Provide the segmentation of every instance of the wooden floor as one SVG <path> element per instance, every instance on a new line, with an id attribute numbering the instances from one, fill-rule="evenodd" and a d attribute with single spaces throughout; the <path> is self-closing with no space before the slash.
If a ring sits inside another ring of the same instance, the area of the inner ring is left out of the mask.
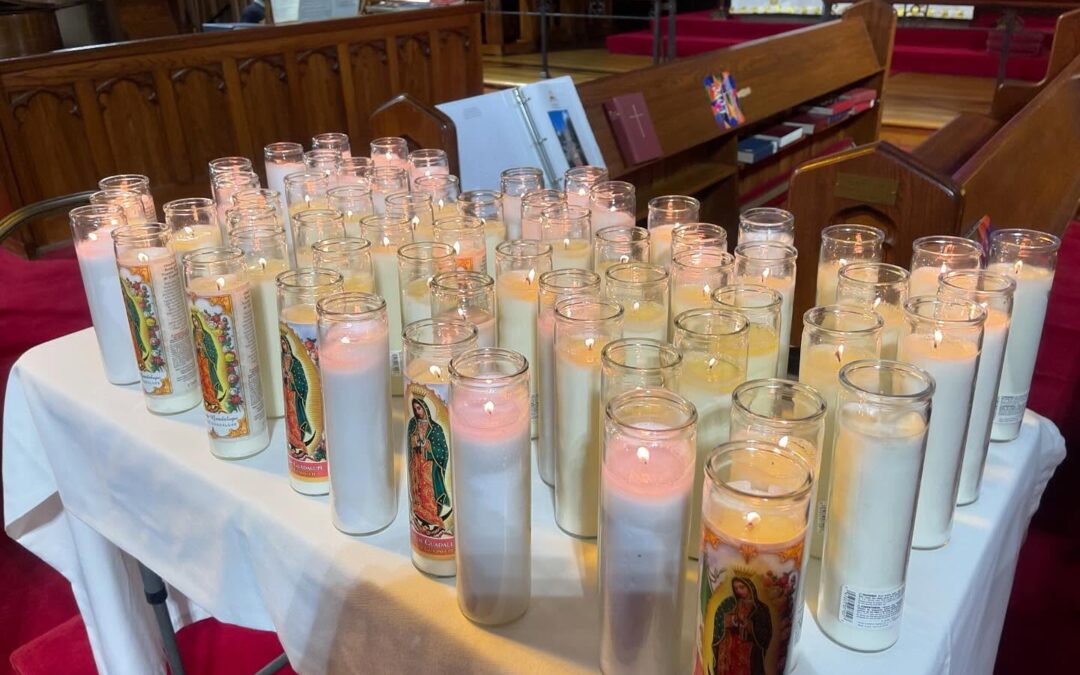
<path id="1" fill-rule="evenodd" d="M 883 106 L 883 126 L 881 138 L 908 150 L 961 112 L 987 112 L 995 89 L 994 79 L 943 75 L 897 73 L 889 77 L 886 85 Z M 652 60 L 647 56 L 613 55 L 602 49 L 583 49 L 556 52 L 549 55 L 550 77 L 570 76 L 578 83 L 612 74 L 649 66 Z M 526 84 L 540 79 L 540 54 L 484 57 L 484 81 L 487 88 L 496 89 Z"/>

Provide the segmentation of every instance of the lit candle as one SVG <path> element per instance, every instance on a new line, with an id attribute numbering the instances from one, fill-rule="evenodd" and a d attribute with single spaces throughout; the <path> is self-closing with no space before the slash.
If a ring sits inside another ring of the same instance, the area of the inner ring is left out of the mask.
<path id="1" fill-rule="evenodd" d="M 754 672 L 777 674 L 786 672 L 794 642 L 791 628 L 803 606 L 796 604 L 806 543 L 814 471 L 800 456 L 771 443 L 755 440 L 740 440 L 723 444 L 709 456 L 706 467 L 708 486 L 702 505 L 703 536 L 700 540 L 699 592 L 693 595 L 697 600 L 698 629 L 695 653 L 695 671 L 729 675 L 751 672 L 750 664 L 757 663 Z"/>
<path id="2" fill-rule="evenodd" d="M 839 409 L 827 531 L 815 618 L 824 633 L 842 645 L 860 651 L 880 651 L 895 643 L 899 635 L 919 482 L 925 452 L 930 402 L 935 382 L 929 374 L 909 364 L 890 361 L 867 360 L 845 366 L 840 375 L 841 391 L 834 403 Z"/>
<path id="3" fill-rule="evenodd" d="M 121 291 L 130 329 L 129 337 L 134 347 L 147 409 L 156 414 L 171 414 L 189 410 L 200 401 L 200 388 L 191 333 L 191 322 L 184 297 L 183 282 L 173 254 L 166 246 L 166 232 L 160 224 L 118 226 L 112 230 Z"/>
<path id="4" fill-rule="evenodd" d="M 734 269 L 734 257 L 725 251 L 705 249 L 684 251 L 677 254 L 670 260 L 671 282 L 671 298 L 670 303 L 672 332 L 675 317 L 687 310 L 712 306 L 712 292 L 728 283 Z"/>
<path id="5" fill-rule="evenodd" d="M 908 297 L 909 272 L 895 265 L 873 262 L 850 263 L 840 270 L 836 292 L 837 304 L 855 306 L 874 311 L 882 317 L 883 323 L 881 358 L 892 360 L 896 358 L 898 338 L 904 327 L 904 314 L 903 307 Z"/>
<path id="6" fill-rule="evenodd" d="M 694 405 L 698 412 L 694 493 L 694 504 L 701 501 L 706 458 L 717 446 L 729 440 L 732 394 L 737 385 L 745 381 L 748 345 L 749 326 L 745 317 L 738 313 L 717 308 L 691 309 L 675 318 L 674 345 L 683 354 L 683 366 L 676 391 Z M 690 530 L 691 541 L 698 541 L 701 535 L 700 512 L 691 513 Z"/>
<path id="7" fill-rule="evenodd" d="M 281 363 L 284 396 L 286 445 L 290 485 L 295 491 L 308 495 L 320 495 L 329 493 L 329 485 L 324 416 L 324 401 L 319 366 L 316 303 L 322 297 L 342 291 L 342 276 L 337 272 L 314 268 L 285 271 L 277 277 Z"/>
<path id="8" fill-rule="evenodd" d="M 571 535 L 594 538 L 597 534 L 601 444 L 601 353 L 606 344 L 622 336 L 622 310 L 619 304 L 611 300 L 583 297 L 561 300 L 555 306 L 555 426 L 556 432 L 555 455 L 555 513 L 558 526 Z"/>
<path id="9" fill-rule="evenodd" d="M 455 271 L 437 274 L 433 277 L 429 287 L 432 317 L 448 320 L 464 321 L 475 326 L 478 331 L 478 347 L 497 347 L 497 325 L 495 317 L 495 302 L 494 281 L 484 272 Z"/>
<path id="10" fill-rule="evenodd" d="M 123 210 L 119 205 L 93 204 L 72 209 L 69 216 L 78 263 L 107 380 L 111 383 L 121 385 L 139 381 L 140 376 L 132 350 L 124 297 L 121 291 L 111 233 L 115 227 L 124 225 L 126 221 Z"/>
<path id="11" fill-rule="evenodd" d="M 748 209 L 740 214 L 738 244 L 760 241 L 774 241 L 790 246 L 794 246 L 794 215 L 783 209 L 767 207 L 757 207 Z"/>
<path id="12" fill-rule="evenodd" d="M 798 380 L 818 391 L 826 402 L 835 402 L 839 386 L 838 374 L 841 368 L 848 363 L 863 359 L 877 359 L 880 354 L 883 320 L 876 314 L 862 309 L 839 306 L 811 308 L 805 313 Z M 826 411 L 824 436 L 821 451 L 820 468 L 817 475 L 815 500 L 816 510 L 811 536 L 811 555 L 820 559 L 829 504 L 828 489 L 831 474 L 836 415 L 835 406 L 830 405 Z"/>
<path id="13" fill-rule="evenodd" d="M 408 175 L 403 167 L 381 165 L 377 163 L 370 173 L 370 180 L 374 213 L 378 215 L 387 215 L 387 198 L 391 195 L 408 192 Z"/>
<path id="14" fill-rule="evenodd" d="M 538 240 L 542 238 L 540 224 L 542 211 L 551 206 L 568 203 L 562 191 L 553 189 L 539 189 L 526 192 L 521 199 L 521 238 Z"/>
<path id="15" fill-rule="evenodd" d="M 669 273 L 662 267 L 647 263 L 632 262 L 613 265 L 607 269 L 604 279 L 603 289 L 606 296 L 620 304 L 624 310 L 623 332 L 626 337 L 641 337 L 663 340 L 667 338 L 669 314 Z"/>
<path id="16" fill-rule="evenodd" d="M 458 207 L 462 215 L 479 219 L 483 225 L 486 254 L 486 270 L 489 275 L 495 277 L 496 246 L 507 239 L 507 233 L 502 206 L 502 196 L 500 192 L 489 190 L 476 190 L 464 192 L 459 196 Z"/>
<path id="17" fill-rule="evenodd" d="M 457 216 L 435 220 L 433 236 L 435 241 L 449 244 L 454 248 L 456 256 L 456 270 L 461 271 L 475 271 L 488 273 L 488 261 L 484 225 L 481 219 L 469 216 Z"/>
<path id="18" fill-rule="evenodd" d="M 240 191 L 259 187 L 259 177 L 251 170 L 220 173 L 212 177 L 212 188 L 217 215 L 216 221 L 222 236 L 227 236 L 227 211 L 233 207 L 233 195 Z"/>
<path id="19" fill-rule="evenodd" d="M 599 566 L 601 617 L 601 669 L 607 673 L 673 673 L 682 665 L 682 597 L 687 547 L 686 530 L 691 503 L 695 414 L 693 405 L 668 391 L 629 391 L 613 399 L 606 408 L 601 507 L 601 536 Z"/>
<path id="20" fill-rule="evenodd" d="M 90 197 L 90 205 L 115 205 L 121 208 L 128 225 L 144 224 L 152 222 L 155 218 L 153 213 L 148 213 L 145 209 L 146 202 L 136 193 L 129 190 L 111 188 L 94 192 Z"/>
<path id="21" fill-rule="evenodd" d="M 710 223 L 701 222 L 682 224 L 671 230 L 671 250 L 672 256 L 684 251 L 704 249 L 709 249 L 722 252 L 727 252 L 727 232 L 722 226 Z"/>
<path id="22" fill-rule="evenodd" d="M 431 195 L 431 203 L 433 214 L 433 220 L 438 220 L 459 216 L 460 212 L 457 204 L 460 192 L 459 179 L 455 176 L 447 174 L 434 174 L 417 177 L 412 183 L 413 192 Z"/>
<path id="23" fill-rule="evenodd" d="M 988 270 L 1010 276 L 1016 283 L 1013 314 L 1003 367 L 991 437 L 995 441 L 1007 441 L 1015 439 L 1019 435 L 1042 334 L 1050 292 L 1053 283 L 1060 240 L 1055 236 L 1030 230 L 1008 229 L 992 234 Z"/>
<path id="24" fill-rule="evenodd" d="M 796 262 L 798 253 L 794 247 L 772 241 L 739 244 L 735 250 L 735 277 L 738 283 L 765 286 L 778 292 L 782 298 L 779 331 L 779 347 L 776 376 L 782 378 L 787 377 L 791 335 L 792 312 L 797 270 Z"/>
<path id="25" fill-rule="evenodd" d="M 371 195 L 370 184 L 365 178 L 361 184 L 340 185 L 330 188 L 327 193 L 329 207 L 341 213 L 343 217 L 345 235 L 349 237 L 360 237 L 360 223 L 363 218 L 375 214 Z"/>
<path id="26" fill-rule="evenodd" d="M 501 243 L 496 250 L 498 269 L 496 284 L 498 339 L 500 347 L 513 350 L 525 356 L 529 363 L 537 363 L 537 328 L 538 278 L 540 274 L 551 269 L 551 245 L 534 241 L 520 240 Z M 537 438 L 538 405 L 536 391 L 537 378 L 533 377 L 529 383 L 532 417 L 532 437 Z"/>
<path id="27" fill-rule="evenodd" d="M 287 211 L 285 221 L 286 241 L 289 252 L 290 260 L 295 264 L 296 260 L 295 245 L 296 227 L 295 220 L 298 213 L 311 209 L 326 209 L 329 205 L 328 191 L 331 187 L 329 179 L 325 172 L 321 171 L 302 170 L 285 175 L 284 190 Z"/>
<path id="28" fill-rule="evenodd" d="M 477 328 L 462 321 L 431 319 L 419 321 L 406 326 L 403 338 L 403 352 L 405 367 L 405 426 L 404 430 L 409 508 L 409 526 L 413 564 L 422 571 L 435 576 L 453 576 L 456 570 L 454 532 L 455 514 L 454 495 L 450 487 L 451 474 L 449 396 L 449 364 L 452 359 L 477 347 Z"/>
<path id="29" fill-rule="evenodd" d="M 324 239 L 312 245 L 312 257 L 314 266 L 338 271 L 343 277 L 343 289 L 350 292 L 375 293 L 369 241 L 358 237 L 347 236 Z"/>
<path id="30" fill-rule="evenodd" d="M 137 195 L 142 205 L 142 210 L 146 217 L 146 222 L 152 222 L 156 220 L 156 207 L 147 176 L 136 174 L 121 174 L 99 179 L 98 188 L 103 191 L 113 190 L 130 192 Z"/>
<path id="31" fill-rule="evenodd" d="M 313 150 L 330 150 L 338 152 L 342 159 L 351 157 L 351 143 L 348 135 L 340 132 L 326 132 L 317 134 L 312 137 L 311 146 Z"/>
<path id="32" fill-rule="evenodd" d="M 264 165 L 268 188 L 277 192 L 281 195 L 286 195 L 286 176 L 293 173 L 304 171 L 305 167 L 303 163 L 303 147 L 298 143 L 282 142 L 268 144 L 264 149 Z M 291 232 L 286 224 L 286 231 Z"/>
<path id="33" fill-rule="evenodd" d="M 595 184 L 606 181 L 608 177 L 607 170 L 601 167 L 585 165 L 568 169 L 564 175 L 564 186 L 566 202 L 575 206 L 589 206 L 590 190 Z"/>
<path id="34" fill-rule="evenodd" d="M 341 238 L 345 236 L 344 219 L 340 212 L 330 209 L 309 209 L 297 213 L 291 218 L 295 240 L 294 252 L 298 267 L 310 267 L 313 263 L 312 247 L 319 242 L 328 239 Z"/>
<path id="35" fill-rule="evenodd" d="M 682 370 L 683 356 L 676 347 L 668 343 L 647 338 L 621 338 L 608 343 L 601 352 L 602 367 L 601 380 L 601 404 L 605 405 L 618 395 L 631 390 L 654 390 L 665 389 L 673 392 L 677 391 Z"/>
<path id="36" fill-rule="evenodd" d="M 673 229 L 681 225 L 699 221 L 700 203 L 695 198 L 684 196 L 663 196 L 649 200 L 647 225 L 650 235 L 650 254 L 652 263 L 666 267 L 671 264 L 671 242 Z"/>
<path id="37" fill-rule="evenodd" d="M 593 269 L 604 280 L 608 269 L 614 265 L 631 262 L 647 263 L 649 259 L 649 233 L 647 229 L 637 227 L 632 224 L 628 226 L 618 226 L 596 229 L 593 241 Z"/>
<path id="38" fill-rule="evenodd" d="M 440 149 L 421 149 L 409 153 L 408 159 L 410 175 L 410 182 L 415 191 L 417 187 L 417 180 L 424 177 L 449 175 L 449 160 L 446 152 Z"/>
<path id="39" fill-rule="evenodd" d="M 932 401 L 933 411 L 928 430 L 926 455 L 916 513 L 913 546 L 917 548 L 936 548 L 946 544 L 950 536 L 966 435 L 971 416 L 971 408 L 986 310 L 968 300 L 944 300 L 928 296 L 919 296 L 908 301 L 905 306 L 906 327 L 898 345 L 898 360 L 916 365 L 929 373 L 934 379 L 936 386 Z"/>
<path id="40" fill-rule="evenodd" d="M 604 228 L 618 226 L 627 227 L 636 225 L 636 190 L 632 184 L 622 181 L 603 181 L 594 183 L 589 192 L 589 207 L 591 211 L 591 223 L 594 233 Z"/>
<path id="41" fill-rule="evenodd" d="M 531 167 L 509 168 L 500 173 L 500 191 L 502 195 L 502 210 L 506 228 L 506 237 L 512 240 L 522 238 L 521 220 L 522 210 L 522 196 L 531 191 L 543 189 L 544 185 L 543 173 L 540 169 Z"/>
<path id="42" fill-rule="evenodd" d="M 937 294 L 941 275 L 953 270 L 980 269 L 982 261 L 982 249 L 979 243 L 963 237 L 934 235 L 916 239 L 913 243 L 913 252 L 910 267 L 909 297 L 932 296 Z"/>
<path id="43" fill-rule="evenodd" d="M 183 262 L 196 359 L 211 449 L 214 455 L 224 459 L 237 459 L 253 455 L 265 449 L 270 440 L 260 379 L 277 373 L 262 374 L 260 367 L 251 287 L 244 271 L 244 252 L 236 248 L 214 248 L 188 254 Z"/>
<path id="44" fill-rule="evenodd" d="M 776 377 L 779 354 L 779 336 L 782 304 L 782 297 L 777 291 L 764 286 L 749 284 L 736 284 L 725 286 L 715 291 L 712 297 L 713 303 L 720 308 L 735 311 L 746 317 L 749 323 L 749 345 L 746 378 L 750 380 Z"/>
<path id="45" fill-rule="evenodd" d="M 541 234 L 540 239 L 550 244 L 553 252 L 553 269 L 562 269 L 575 268 L 588 270 L 592 269 L 592 249 L 590 215 L 588 208 L 560 204 L 542 209 L 540 224 Z"/>
<path id="46" fill-rule="evenodd" d="M 392 376 L 392 392 L 396 394 L 401 391 L 401 338 L 402 328 L 401 297 L 399 287 L 397 250 L 412 241 L 412 229 L 403 217 L 373 216 L 361 220 L 361 235 L 371 243 L 370 252 L 376 292 L 387 302 L 387 313 L 390 324 L 389 344 Z"/>
<path id="47" fill-rule="evenodd" d="M 455 251 L 449 244 L 426 241 L 418 241 L 398 248 L 398 264 L 402 325 L 406 326 L 414 322 L 431 317 L 431 302 L 429 286 L 433 277 L 440 273 L 453 271 L 455 267 Z"/>
<path id="48" fill-rule="evenodd" d="M 399 192 L 386 196 L 385 211 L 386 215 L 406 218 L 412 228 L 414 241 L 433 241 L 434 208 L 431 194 L 419 192 Z"/>
<path id="49" fill-rule="evenodd" d="M 396 137 L 379 137 L 370 142 L 370 156 L 374 166 L 378 168 L 386 167 L 391 168 L 398 168 L 404 170 L 409 167 L 408 158 L 408 143 L 404 138 Z"/>
<path id="50" fill-rule="evenodd" d="M 522 355 L 507 350 L 475 349 L 451 360 L 450 414 L 453 494 L 455 498 L 457 585 L 458 606 L 466 617 L 479 624 L 496 625 L 515 620 L 527 610 L 531 592 L 530 408 L 528 388 L 528 363 Z"/>
<path id="51" fill-rule="evenodd" d="M 850 224 L 828 226 L 821 231 L 821 247 L 819 255 L 817 274 L 816 299 L 815 304 L 821 306 L 836 304 L 836 290 L 839 272 L 845 265 L 855 262 L 880 262 L 885 233 L 876 227 Z"/>

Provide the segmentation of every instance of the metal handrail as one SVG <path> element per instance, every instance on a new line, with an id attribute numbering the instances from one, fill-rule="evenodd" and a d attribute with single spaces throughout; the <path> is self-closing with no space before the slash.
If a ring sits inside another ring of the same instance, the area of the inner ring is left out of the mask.
<path id="1" fill-rule="evenodd" d="M 40 217 L 88 203 L 93 190 L 81 192 L 49 198 L 20 207 L 0 219 L 0 243 L 12 235 L 24 225 Z"/>

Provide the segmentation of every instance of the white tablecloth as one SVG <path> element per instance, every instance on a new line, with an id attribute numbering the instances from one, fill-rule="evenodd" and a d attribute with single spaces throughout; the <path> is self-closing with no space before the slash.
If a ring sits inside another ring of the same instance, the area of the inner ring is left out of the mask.
<path id="1" fill-rule="evenodd" d="M 62 572 L 71 581 L 102 674 L 164 672 L 157 636 L 130 555 L 160 574 L 172 588 L 178 624 L 210 614 L 226 622 L 278 632 L 292 664 L 301 672 L 592 672 L 598 665 L 598 613 L 595 582 L 596 546 L 564 535 L 554 526 L 550 491 L 534 476 L 532 544 L 533 596 L 528 614 L 509 626 L 489 629 L 470 624 L 457 609 L 453 581 L 424 577 L 410 563 L 404 491 L 394 525 L 376 535 L 362 538 L 343 535 L 331 526 L 326 499 L 301 497 L 287 486 L 281 424 L 277 423 L 270 449 L 249 460 L 227 463 L 210 456 L 200 410 L 166 418 L 148 414 L 138 388 L 107 385 L 89 329 L 37 347 L 17 362 L 9 381 L 4 423 L 3 474 L 7 533 Z M 901 640 L 892 649 L 873 655 L 855 654 L 828 641 L 807 613 L 798 656 L 798 674 L 887 673 L 991 673 L 1020 545 L 1046 484 L 1064 454 L 1063 440 L 1052 424 L 1029 411 L 1019 440 L 992 446 L 981 500 L 959 510 L 952 542 L 942 550 L 912 554 Z M 697 571 L 688 565 L 688 585 Z"/>

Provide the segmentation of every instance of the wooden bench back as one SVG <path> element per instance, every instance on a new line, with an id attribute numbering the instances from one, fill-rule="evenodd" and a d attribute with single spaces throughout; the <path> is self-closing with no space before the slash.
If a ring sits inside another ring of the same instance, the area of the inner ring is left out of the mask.
<path id="1" fill-rule="evenodd" d="M 374 137 L 394 136 L 403 138 L 407 141 L 410 151 L 423 148 L 441 148 L 447 153 L 451 174 L 460 176 L 456 127 L 452 119 L 434 106 L 425 104 L 409 94 L 405 93 L 397 96 L 377 108 L 370 116 L 370 127 Z"/>

